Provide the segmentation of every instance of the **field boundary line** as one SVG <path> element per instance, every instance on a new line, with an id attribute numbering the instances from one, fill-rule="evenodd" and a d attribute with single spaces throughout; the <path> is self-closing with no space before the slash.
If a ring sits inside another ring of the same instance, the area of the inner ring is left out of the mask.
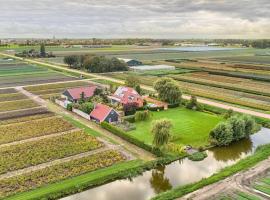
<path id="1" fill-rule="evenodd" d="M 28 108 L 20 109 L 6 111 L 0 112 L 0 116 L 2 114 L 12 113 L 13 112 L 23 111 L 30 110 L 36 108 L 34 109 L 41 108 L 46 108 L 46 106 L 43 106 L 39 105 L 37 106 Z"/>
<path id="2" fill-rule="evenodd" d="M 3 144 L 0 144 L 0 148 L 2 148 L 16 145 L 21 144 L 23 144 L 29 142 L 38 141 L 44 139 L 56 137 L 63 135 L 69 134 L 75 132 L 75 131 L 79 131 L 82 129 L 76 128 L 74 129 L 62 132 L 51 133 L 51 134 L 39 136 L 26 139 L 16 141 Z"/>

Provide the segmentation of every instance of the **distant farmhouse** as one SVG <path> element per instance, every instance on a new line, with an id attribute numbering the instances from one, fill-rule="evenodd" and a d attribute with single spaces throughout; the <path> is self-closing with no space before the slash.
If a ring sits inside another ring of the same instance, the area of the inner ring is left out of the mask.
<path id="1" fill-rule="evenodd" d="M 142 62 L 137 60 L 132 59 L 118 58 L 119 60 L 123 61 L 129 66 L 135 66 L 142 65 Z"/>
<path id="2" fill-rule="evenodd" d="M 175 70 L 175 67 L 174 66 L 166 65 L 142 65 L 138 66 L 133 66 L 129 68 L 135 71 L 140 71 L 155 70 Z"/>
<path id="3" fill-rule="evenodd" d="M 74 88 L 65 90 L 63 94 L 62 93 L 62 97 L 71 102 L 75 103 L 79 100 L 81 99 L 82 94 L 82 92 L 85 99 L 89 98 L 93 96 L 95 91 L 97 88 L 97 86 L 96 86 L 92 85 L 94 86 L 82 87 Z"/>
<path id="4" fill-rule="evenodd" d="M 138 107 L 142 107 L 144 102 L 142 97 L 139 95 L 137 91 L 132 88 L 123 86 L 120 86 L 115 92 L 112 96 L 108 96 L 108 97 L 111 101 L 114 105 L 114 103 L 118 103 L 124 106 L 130 104 L 134 104 Z"/>
<path id="5" fill-rule="evenodd" d="M 105 121 L 109 123 L 116 122 L 119 120 L 120 116 L 114 109 L 106 105 L 102 104 L 97 104 L 93 110 L 90 114 L 90 119 L 98 123 Z"/>

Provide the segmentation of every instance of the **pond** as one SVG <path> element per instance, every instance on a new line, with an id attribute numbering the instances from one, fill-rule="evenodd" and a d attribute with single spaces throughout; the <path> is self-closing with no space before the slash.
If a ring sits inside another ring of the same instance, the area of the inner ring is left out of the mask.
<path id="1" fill-rule="evenodd" d="M 90 199 L 101 200 L 144 200 L 149 199 L 159 193 L 170 189 L 174 187 L 184 185 L 201 180 L 202 179 L 210 176 L 224 167 L 231 165 L 253 153 L 259 145 L 270 143 L 270 129 L 262 128 L 259 132 L 253 135 L 249 139 L 245 139 L 233 144 L 228 147 L 216 147 L 207 151 L 208 157 L 202 161 L 197 162 L 191 161 L 186 158 L 174 162 L 165 166 L 150 170 L 130 180 L 129 179 L 123 180 L 119 180 L 82 192 L 62 199 L 65 200 L 86 200 Z"/>
<path id="2" fill-rule="evenodd" d="M 242 48 L 233 48 L 217 47 L 201 46 L 191 46 L 189 47 L 183 47 L 167 48 L 159 48 L 158 50 L 176 51 L 191 52 L 195 52 L 212 51 L 225 51 L 238 50 Z"/>

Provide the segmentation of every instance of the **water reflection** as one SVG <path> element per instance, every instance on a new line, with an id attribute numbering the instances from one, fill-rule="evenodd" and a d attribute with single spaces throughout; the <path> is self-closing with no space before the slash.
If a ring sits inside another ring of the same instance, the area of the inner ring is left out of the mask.
<path id="1" fill-rule="evenodd" d="M 198 181 L 211 175 L 221 169 L 227 166 L 235 163 L 239 160 L 253 153 L 257 146 L 263 144 L 270 143 L 270 129 L 263 128 L 261 131 L 251 136 L 250 139 L 246 139 L 233 144 L 229 147 L 215 148 L 207 151 L 208 157 L 202 161 L 196 162 L 191 161 L 188 159 L 183 159 L 172 163 L 166 166 L 157 168 L 143 173 L 143 174 L 130 180 L 120 180 L 97 187 L 84 192 L 80 193 L 64 198 L 64 200 L 117 200 L 144 200 L 149 199 L 156 194 L 174 187 L 179 186 Z"/>
<path id="2" fill-rule="evenodd" d="M 228 147 L 213 148 L 209 150 L 209 151 L 213 153 L 214 158 L 218 161 L 228 162 L 229 161 L 235 161 L 242 157 L 252 153 L 252 146 L 253 148 L 252 142 L 250 138 L 247 138 L 240 141 L 234 143 Z"/>
<path id="3" fill-rule="evenodd" d="M 170 183 L 169 179 L 166 177 L 165 176 L 165 170 L 166 166 L 160 166 L 157 168 L 152 170 L 152 176 L 150 180 L 151 187 L 154 189 L 155 193 L 159 193 L 164 191 L 169 190 L 173 187 L 172 186 Z"/>

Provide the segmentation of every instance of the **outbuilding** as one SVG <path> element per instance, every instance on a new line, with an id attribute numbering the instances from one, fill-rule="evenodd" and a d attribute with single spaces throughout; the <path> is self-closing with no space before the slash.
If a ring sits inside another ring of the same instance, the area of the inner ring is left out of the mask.
<path id="1" fill-rule="evenodd" d="M 142 62 L 137 60 L 132 59 L 118 58 L 120 60 L 124 62 L 129 66 L 137 66 L 142 65 Z"/>
<path id="2" fill-rule="evenodd" d="M 85 99 L 89 98 L 93 96 L 95 91 L 97 88 L 97 86 L 93 85 L 92 86 L 82 87 L 74 88 L 65 90 L 62 95 L 62 97 L 71 102 L 76 103 L 83 95 L 84 99 Z"/>
<path id="3" fill-rule="evenodd" d="M 109 123 L 116 122 L 119 120 L 120 116 L 118 112 L 117 112 L 112 108 L 106 105 L 99 103 L 99 105 L 98 103 L 90 114 L 90 119 L 97 122 L 97 123 L 101 123 L 101 122 L 105 121 Z"/>

